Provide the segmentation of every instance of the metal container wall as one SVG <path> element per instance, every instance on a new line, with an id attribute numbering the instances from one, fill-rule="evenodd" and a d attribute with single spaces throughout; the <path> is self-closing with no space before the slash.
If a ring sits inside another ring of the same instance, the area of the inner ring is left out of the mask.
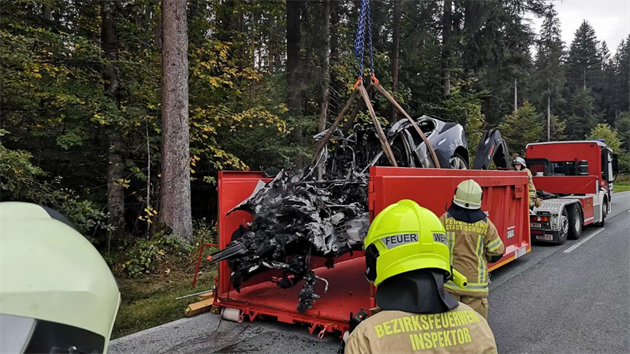
<path id="1" fill-rule="evenodd" d="M 496 226 L 506 246 L 506 253 L 500 261 L 490 266 L 491 271 L 531 251 L 528 210 L 527 187 L 527 175 L 523 172 L 374 167 L 370 169 L 369 206 L 372 217 L 389 205 L 401 199 L 412 199 L 440 216 L 446 209 L 451 200 L 457 184 L 465 179 L 474 178 L 484 189 L 483 207 Z M 323 296 L 315 302 L 314 308 L 301 315 L 297 310 L 298 295 L 302 282 L 290 289 L 281 289 L 269 281 L 271 277 L 280 275 L 272 271 L 261 274 L 244 283 L 240 293 L 235 292 L 230 283 L 230 270 L 225 260 L 219 264 L 219 301 L 217 305 L 242 310 L 245 316 L 252 320 L 259 315 L 271 316 L 282 322 L 291 323 L 303 323 L 309 325 L 311 333 L 317 329 L 321 333 L 347 329 L 351 311 L 355 313 L 361 309 L 374 307 L 374 290 L 364 278 L 365 265 L 362 252 L 355 252 L 335 260 L 335 267 L 331 269 L 324 267 L 324 259 L 314 257 L 311 264 L 317 275 L 327 279 L 330 284 L 328 293 L 324 295 L 322 282 L 316 283 L 316 292 Z M 238 211 L 226 217 L 225 213 L 250 196 L 259 180 L 270 181 L 257 172 L 244 172 L 222 171 L 219 175 L 219 245 L 223 250 L 229 242 L 232 234 L 239 226 L 253 220 L 247 212 Z"/>

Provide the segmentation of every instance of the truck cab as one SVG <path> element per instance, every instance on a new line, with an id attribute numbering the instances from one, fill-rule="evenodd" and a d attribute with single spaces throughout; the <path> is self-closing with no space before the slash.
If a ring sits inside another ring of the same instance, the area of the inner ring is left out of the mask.
<path id="1" fill-rule="evenodd" d="M 532 236 L 534 240 L 563 244 L 568 237 L 576 239 L 580 237 L 583 226 L 591 224 L 603 225 L 607 214 L 611 211 L 612 187 L 618 173 L 617 155 L 601 140 L 550 142 L 529 144 L 526 148 L 526 162 L 532 173 L 538 196 L 543 199 L 542 206 L 534 208 L 531 218 Z"/>

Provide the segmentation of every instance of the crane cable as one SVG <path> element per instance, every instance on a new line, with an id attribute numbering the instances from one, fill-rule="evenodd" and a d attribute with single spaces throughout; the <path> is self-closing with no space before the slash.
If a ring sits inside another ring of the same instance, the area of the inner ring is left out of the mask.
<path id="1" fill-rule="evenodd" d="M 406 117 L 424 142 L 435 168 L 440 168 L 440 164 L 436 154 L 432 146 L 422 131 L 417 124 L 395 100 L 381 85 L 375 75 L 372 34 L 371 29 L 370 0 L 361 0 L 361 5 L 357 30 L 354 44 L 355 58 L 359 60 L 358 79 L 354 85 L 354 89 L 346 104 L 339 114 L 334 122 L 316 148 L 316 152 L 312 162 L 314 163 L 348 110 L 357 95 L 360 95 L 367 107 L 385 155 L 393 167 L 399 167 L 389 144 L 375 113 L 372 105 L 370 101 L 368 92 L 373 86 L 400 112 Z M 366 90 L 363 84 L 364 67 L 365 41 L 366 27 L 367 29 L 370 64 L 370 70 L 371 82 Z M 361 105 L 360 99 L 346 124 L 345 130 L 350 127 Z"/>
<path id="2" fill-rule="evenodd" d="M 367 27 L 370 63 L 370 72 L 373 76 L 375 74 L 374 67 L 373 44 L 371 26 L 371 20 L 369 0 L 362 0 L 359 16 L 358 27 L 356 32 L 354 45 L 355 59 L 359 59 L 358 81 L 362 81 L 364 72 L 363 71 L 365 43 L 365 33 Z"/>

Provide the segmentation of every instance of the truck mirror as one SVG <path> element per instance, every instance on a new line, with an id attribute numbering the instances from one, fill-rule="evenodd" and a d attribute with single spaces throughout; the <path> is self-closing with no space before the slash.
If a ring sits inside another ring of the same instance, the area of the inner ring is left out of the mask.
<path id="1" fill-rule="evenodd" d="M 618 154 L 612 154 L 612 161 L 613 177 L 613 181 L 616 180 L 617 177 L 619 172 L 618 159 Z"/>

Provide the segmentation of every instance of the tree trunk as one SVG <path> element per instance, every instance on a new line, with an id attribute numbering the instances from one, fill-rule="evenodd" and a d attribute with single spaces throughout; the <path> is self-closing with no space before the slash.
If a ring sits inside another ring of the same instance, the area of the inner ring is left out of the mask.
<path id="1" fill-rule="evenodd" d="M 583 71 L 583 89 L 586 90 L 586 69 L 584 66 Z"/>
<path id="2" fill-rule="evenodd" d="M 338 109 L 339 93 L 343 88 L 343 83 L 339 80 L 338 75 L 335 75 L 335 70 L 330 70 L 333 68 L 339 63 L 339 23 L 340 19 L 339 12 L 339 2 L 335 0 L 330 3 L 331 8 L 330 23 L 330 65 L 329 69 L 331 73 L 330 91 L 329 100 L 333 102 L 333 106 L 337 101 L 337 107 Z"/>
<path id="3" fill-rule="evenodd" d="M 551 88 L 549 84 L 548 86 L 548 91 L 547 110 L 547 141 L 551 141 L 551 119 L 550 106 L 551 92 Z"/>
<path id="4" fill-rule="evenodd" d="M 156 24 L 153 26 L 152 31 L 153 29 L 154 40 L 156 44 L 157 48 L 161 49 L 162 47 L 162 20 L 161 16 L 157 16 L 156 20 Z M 156 15 L 156 11 L 154 11 L 153 14 Z M 156 6 L 153 10 L 157 9 L 157 6 Z"/>
<path id="5" fill-rule="evenodd" d="M 330 0 L 325 0 L 323 35 L 324 43 L 321 49 L 320 58 L 322 66 L 322 93 L 318 129 L 318 133 L 324 130 L 326 126 L 326 121 L 329 102 L 330 74 L 330 58 L 329 54 L 330 44 Z"/>
<path id="6" fill-rule="evenodd" d="M 245 23 L 244 15 L 244 11 L 240 8 L 238 12 L 237 32 L 237 36 L 239 44 L 238 46 L 239 58 L 238 62 L 239 72 L 243 72 L 245 57 L 245 46 L 247 45 L 246 40 L 246 35 L 244 32 L 244 21 Z"/>
<path id="7" fill-rule="evenodd" d="M 51 9 L 50 5 L 46 4 L 44 4 L 42 8 L 42 12 L 43 18 L 45 21 L 51 21 L 52 18 L 51 13 Z"/>
<path id="8" fill-rule="evenodd" d="M 190 185 L 189 150 L 188 99 L 188 52 L 186 1 L 176 0 L 162 0 L 162 39 L 163 43 L 162 58 L 162 171 L 160 191 L 160 221 L 172 229 L 173 234 L 192 242 L 191 194 Z"/>
<path id="9" fill-rule="evenodd" d="M 114 229 L 108 233 L 108 252 L 112 239 L 117 239 L 124 234 L 125 228 L 125 212 L 124 192 L 123 187 L 119 181 L 124 179 L 123 170 L 123 160 L 121 154 L 123 150 L 123 145 L 121 140 L 120 133 L 116 127 L 118 125 L 114 124 L 108 129 L 108 141 L 109 147 L 107 152 L 108 156 L 107 179 L 108 222 Z M 120 106 L 118 70 L 112 62 L 118 59 L 118 46 L 116 28 L 116 23 L 114 12 L 115 5 L 113 1 L 106 1 L 102 3 L 101 10 L 102 27 L 101 30 L 101 43 L 106 63 L 103 71 L 104 87 L 105 93 L 114 103 L 116 107 Z"/>
<path id="10" fill-rule="evenodd" d="M 516 78 L 514 81 L 514 111 L 515 113 L 518 109 L 518 83 Z"/>
<path id="11" fill-rule="evenodd" d="M 442 92 L 444 96 L 450 96 L 450 42 L 452 22 L 451 20 L 452 8 L 452 0 L 444 0 L 444 12 L 442 22 L 442 47 L 441 64 L 442 74 L 441 72 L 442 80 Z"/>
<path id="12" fill-rule="evenodd" d="M 381 11 L 381 7 L 382 3 L 379 1 L 370 1 L 370 19 L 373 47 L 373 51 L 376 52 L 378 47 L 380 50 L 380 28 L 383 24 L 379 23 L 380 18 L 379 17 Z M 369 51 L 369 46 L 367 39 L 368 34 L 366 33 L 365 51 Z M 369 62 L 367 62 L 365 67 L 369 67 Z M 366 32 L 368 29 L 366 27 Z"/>
<path id="13" fill-rule="evenodd" d="M 302 78 L 301 67 L 302 69 L 300 48 L 301 34 L 300 30 L 302 1 L 293 0 L 286 3 L 286 29 L 287 51 L 287 76 L 289 92 L 288 93 L 288 108 L 290 113 L 298 123 L 291 135 L 290 139 L 294 144 L 301 145 L 303 131 L 300 122 L 302 111 L 302 85 L 301 80 Z M 299 154 L 294 161 L 297 168 L 303 167 L 303 157 Z"/>
<path id="14" fill-rule="evenodd" d="M 289 90 L 288 107 L 292 114 L 299 115 L 302 107 L 301 99 L 300 88 L 301 85 L 299 81 L 300 77 L 301 58 L 300 57 L 300 43 L 301 39 L 300 26 L 301 18 L 300 20 L 301 1 L 287 1 L 286 8 L 287 18 L 286 23 L 287 57 L 287 73 Z"/>
<path id="15" fill-rule="evenodd" d="M 392 69 L 392 90 L 394 97 L 398 91 L 399 79 L 399 56 L 400 34 L 400 24 L 401 18 L 400 1 L 394 1 L 393 8 L 393 37 L 391 58 L 392 62 L 391 71 Z M 397 121 L 397 112 L 396 108 L 392 104 L 391 109 L 391 122 Z"/>
<path id="16" fill-rule="evenodd" d="M 310 82 L 311 77 L 312 73 L 311 62 L 311 58 L 313 46 L 312 36 L 307 35 L 314 32 L 313 28 L 314 28 L 310 20 L 310 16 L 309 11 L 312 7 L 308 3 L 307 1 L 301 1 L 301 18 L 300 20 L 301 28 L 304 27 L 305 31 L 305 37 L 301 38 L 301 49 L 302 47 L 305 55 L 304 59 L 301 63 L 302 68 L 301 73 L 301 80 L 306 82 Z M 306 114 L 306 108 L 303 101 L 302 112 L 304 114 Z"/>

